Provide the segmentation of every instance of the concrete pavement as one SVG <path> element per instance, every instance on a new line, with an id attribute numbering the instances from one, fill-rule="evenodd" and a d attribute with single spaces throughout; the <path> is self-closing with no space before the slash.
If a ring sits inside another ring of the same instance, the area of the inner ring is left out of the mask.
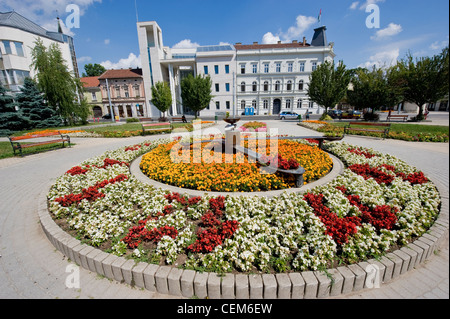
<path id="1" fill-rule="evenodd" d="M 129 145 L 158 137 L 154 136 L 123 139 L 73 139 L 76 146 L 69 149 L 61 149 L 25 157 L 0 160 L 0 195 L 2 199 L 0 206 L 0 269 L 0 298 L 24 298 L 29 299 L 64 298 L 174 298 L 174 297 L 138 289 L 112 281 L 80 268 L 80 288 L 68 288 L 66 282 L 70 277 L 73 262 L 69 261 L 48 241 L 39 224 L 37 213 L 37 200 L 45 195 L 51 184 L 66 171 L 86 159 L 125 145 Z M 436 255 L 424 265 L 407 273 L 396 280 L 378 289 L 365 290 L 356 294 L 342 296 L 338 298 L 449 298 L 448 241 Z M 444 201 L 448 201 L 449 173 L 448 165 L 449 159 L 448 143 L 417 143 L 356 137 L 346 137 L 345 141 L 349 143 L 373 148 L 396 156 L 424 171 L 440 189 Z M 269 126 L 279 128 L 279 134 L 302 135 L 318 135 L 316 132 L 297 126 L 295 122 L 267 121 Z M 218 125 L 222 130 L 225 125 Z"/>

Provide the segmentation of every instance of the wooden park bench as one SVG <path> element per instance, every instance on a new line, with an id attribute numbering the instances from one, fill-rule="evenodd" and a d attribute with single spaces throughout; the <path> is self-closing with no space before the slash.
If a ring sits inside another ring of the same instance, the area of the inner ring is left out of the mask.
<path id="1" fill-rule="evenodd" d="M 391 120 L 392 119 L 400 119 L 406 122 L 407 121 L 409 116 L 407 115 L 398 115 L 390 114 L 392 115 L 388 115 L 387 120 L 389 123 Z"/>
<path id="2" fill-rule="evenodd" d="M 152 122 L 154 121 L 153 118 L 139 118 L 139 120 L 141 123 L 148 122 Z"/>
<path id="3" fill-rule="evenodd" d="M 58 131 L 54 131 L 56 132 L 51 132 L 39 134 L 28 135 L 20 136 L 8 137 L 11 143 L 15 157 L 17 151 L 19 151 L 21 156 L 23 157 L 22 149 L 40 146 L 45 145 L 62 143 L 62 148 L 64 148 L 67 141 L 69 148 L 70 146 L 70 137 L 67 135 L 63 135 Z M 41 139 L 33 142 L 28 143 L 27 140 L 39 139 L 37 138 Z M 21 142 L 26 141 L 23 143 Z"/>
<path id="4" fill-rule="evenodd" d="M 355 122 L 350 122 L 344 129 L 344 135 L 347 134 L 352 131 L 366 132 L 377 133 L 382 133 L 383 139 L 387 137 L 388 137 L 391 124 L 389 123 L 375 123 Z M 356 127 L 352 127 L 352 125 L 363 126 L 367 126 L 367 128 Z"/>
<path id="5" fill-rule="evenodd" d="M 172 117 L 172 122 L 180 122 L 187 123 L 187 122 L 186 118 L 180 117 Z"/>
<path id="6" fill-rule="evenodd" d="M 143 134 L 144 136 L 146 132 L 165 131 L 171 131 L 172 129 L 172 124 L 169 122 L 159 122 L 157 123 L 143 123 L 142 126 Z"/>

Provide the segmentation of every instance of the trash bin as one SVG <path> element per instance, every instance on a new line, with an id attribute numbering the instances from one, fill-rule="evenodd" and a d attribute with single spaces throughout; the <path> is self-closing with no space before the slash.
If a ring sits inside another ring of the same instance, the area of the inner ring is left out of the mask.
<path id="1" fill-rule="evenodd" d="M 299 113 L 298 118 L 299 122 L 302 122 L 302 115 L 300 114 Z"/>
<path id="2" fill-rule="evenodd" d="M 120 121 L 120 117 L 119 116 L 115 116 L 115 121 L 118 122 Z"/>

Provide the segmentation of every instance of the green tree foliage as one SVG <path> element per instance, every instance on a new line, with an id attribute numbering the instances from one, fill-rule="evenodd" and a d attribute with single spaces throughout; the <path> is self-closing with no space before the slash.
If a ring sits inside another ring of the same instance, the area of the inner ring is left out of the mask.
<path id="1" fill-rule="evenodd" d="M 351 77 L 351 73 L 345 66 L 341 60 L 336 67 L 334 62 L 326 61 L 317 67 L 317 69 L 310 74 L 310 83 L 308 89 L 308 94 L 311 100 L 312 101 L 324 107 L 325 107 L 325 114 L 329 108 L 333 108 L 338 103 L 345 97 Z"/>
<path id="2" fill-rule="evenodd" d="M 425 57 L 414 59 L 412 55 L 408 54 L 405 58 L 398 62 L 398 67 L 399 77 L 403 80 L 401 83 L 405 101 L 416 104 L 419 108 L 419 113 L 416 120 L 422 120 L 424 119 L 422 106 L 428 103 L 434 103 L 448 95 L 449 89 L 449 60 L 448 53 L 449 49 L 447 46 L 440 54 L 432 57 Z"/>
<path id="3" fill-rule="evenodd" d="M 161 82 L 154 83 L 156 84 L 151 88 L 152 93 L 152 97 L 151 101 L 155 106 L 162 114 L 164 116 L 165 112 L 167 112 L 171 106 L 172 104 L 172 96 L 170 88 L 167 82 L 161 81 Z"/>
<path id="4" fill-rule="evenodd" d="M 25 129 L 29 124 L 26 118 L 20 112 L 16 110 L 13 98 L 10 94 L 9 96 L 7 89 L 0 84 L 0 136 L 4 136 L 11 135 L 15 131 L 19 131 Z"/>
<path id="5" fill-rule="evenodd" d="M 94 64 L 89 63 L 84 66 L 85 72 L 82 76 L 84 77 L 99 76 L 103 74 L 106 70 L 102 65 L 96 63 Z"/>
<path id="6" fill-rule="evenodd" d="M 197 119 L 198 112 L 204 109 L 209 105 L 212 98 L 212 82 L 210 76 L 199 75 L 195 77 L 191 74 L 190 74 L 182 80 L 181 85 L 181 94 L 183 105 L 187 107 L 195 112 L 195 116 Z"/>
<path id="7" fill-rule="evenodd" d="M 78 121 L 86 122 L 88 112 L 85 105 L 82 104 L 80 96 L 83 91 L 83 87 L 80 81 L 74 77 L 68 68 L 58 45 L 53 43 L 47 49 L 40 38 L 35 41 L 35 46 L 32 51 L 32 65 L 37 72 L 37 77 L 38 88 L 44 93 L 44 97 L 50 107 L 52 107 L 63 119 L 66 125 L 73 125 Z"/>
<path id="8" fill-rule="evenodd" d="M 55 110 L 51 108 L 45 103 L 42 92 L 38 88 L 36 83 L 30 78 L 25 78 L 24 84 L 21 88 L 21 92 L 16 95 L 16 104 L 23 116 L 27 118 L 30 122 L 28 129 L 35 128 L 57 127 L 62 125 L 61 118 L 57 115 Z"/>

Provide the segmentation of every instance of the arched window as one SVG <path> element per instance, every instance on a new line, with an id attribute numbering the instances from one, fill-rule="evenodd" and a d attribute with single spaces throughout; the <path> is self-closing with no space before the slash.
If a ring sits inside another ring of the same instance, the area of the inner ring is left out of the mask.
<path id="1" fill-rule="evenodd" d="M 301 80 L 300 79 L 298 89 L 301 91 L 303 91 L 304 87 L 304 82 L 305 81 Z"/>
<path id="2" fill-rule="evenodd" d="M 246 86 L 245 82 L 241 82 L 241 92 L 245 92 L 245 86 Z"/>
<path id="3" fill-rule="evenodd" d="M 257 91 L 257 83 L 255 80 L 252 84 L 252 91 L 255 92 Z"/>
<path id="4" fill-rule="evenodd" d="M 270 82 L 266 81 L 264 83 L 264 92 L 268 92 L 269 88 L 269 83 Z"/>
<path id="5" fill-rule="evenodd" d="M 292 89 L 292 81 L 289 80 L 287 83 L 287 91 L 291 91 Z"/>
<path id="6" fill-rule="evenodd" d="M 275 84 L 275 91 L 280 91 L 281 84 L 280 81 L 276 81 Z"/>

